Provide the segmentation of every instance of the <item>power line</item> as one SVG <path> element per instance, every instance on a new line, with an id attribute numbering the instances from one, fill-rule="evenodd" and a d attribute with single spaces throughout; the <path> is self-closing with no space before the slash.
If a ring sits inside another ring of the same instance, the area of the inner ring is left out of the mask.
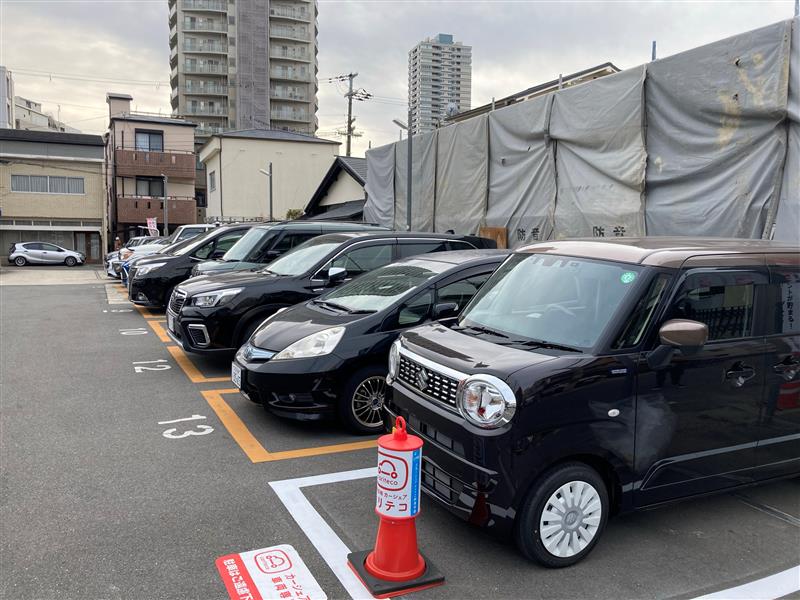
<path id="1" fill-rule="evenodd" d="M 25 69 L 16 69 L 8 68 L 14 75 L 21 74 L 19 75 L 55 79 L 59 79 L 107 83 L 115 83 L 133 85 L 162 86 L 160 85 L 169 86 L 170 82 L 166 81 L 125 79 L 101 76 L 102 77 L 88 77 L 84 75 L 71 74 Z"/>

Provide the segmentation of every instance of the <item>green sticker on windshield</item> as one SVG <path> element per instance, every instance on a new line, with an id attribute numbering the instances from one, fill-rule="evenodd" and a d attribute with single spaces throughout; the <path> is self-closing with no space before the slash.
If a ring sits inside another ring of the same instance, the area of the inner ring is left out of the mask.
<path id="1" fill-rule="evenodd" d="M 629 272 L 625 272 L 621 275 L 620 280 L 623 284 L 627 284 L 631 283 L 635 280 L 636 276 L 636 273 L 628 271 Z"/>

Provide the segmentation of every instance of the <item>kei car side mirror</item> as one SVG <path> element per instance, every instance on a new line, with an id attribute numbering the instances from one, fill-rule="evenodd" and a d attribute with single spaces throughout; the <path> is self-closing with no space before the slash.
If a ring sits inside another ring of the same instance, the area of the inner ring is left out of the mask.
<path id="1" fill-rule="evenodd" d="M 454 302 L 448 302 L 444 303 L 440 303 L 435 305 L 432 312 L 432 318 L 435 320 L 454 316 L 458 313 L 459 305 Z"/>
<path id="2" fill-rule="evenodd" d="M 690 355 L 698 352 L 707 341 L 708 337 L 708 327 L 703 323 L 686 319 L 673 319 L 664 323 L 659 330 L 659 337 L 661 345 L 652 351 L 647 357 L 647 362 L 651 369 L 661 369 L 667 366 L 676 350 L 685 355 Z"/>
<path id="3" fill-rule="evenodd" d="M 332 267 L 328 269 L 327 279 L 327 283 L 332 286 L 340 283 L 346 279 L 347 275 L 347 269 L 340 267 Z"/>

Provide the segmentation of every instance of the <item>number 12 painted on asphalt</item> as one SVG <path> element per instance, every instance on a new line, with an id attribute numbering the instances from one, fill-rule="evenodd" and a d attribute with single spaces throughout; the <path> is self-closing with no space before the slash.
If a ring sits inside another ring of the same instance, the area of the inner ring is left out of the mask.
<path id="1" fill-rule="evenodd" d="M 146 371 L 162 371 L 172 369 L 165 359 L 157 359 L 159 360 L 145 361 L 135 361 L 133 362 L 135 373 L 142 373 Z"/>

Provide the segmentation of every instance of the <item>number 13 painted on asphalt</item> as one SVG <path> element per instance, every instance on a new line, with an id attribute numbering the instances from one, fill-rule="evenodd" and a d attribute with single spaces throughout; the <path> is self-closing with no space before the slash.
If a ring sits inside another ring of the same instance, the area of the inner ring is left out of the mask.
<path id="1" fill-rule="evenodd" d="M 178 428 L 170 428 L 162 432 L 163 437 L 170 439 L 180 439 L 192 436 L 198 436 L 210 434 L 214 431 L 213 427 L 202 424 L 195 425 L 196 430 L 187 430 L 180 434 L 177 434 Z M 207 417 L 200 415 L 192 415 L 191 417 L 159 422 L 160 425 L 196 420 L 204 419 Z"/>

